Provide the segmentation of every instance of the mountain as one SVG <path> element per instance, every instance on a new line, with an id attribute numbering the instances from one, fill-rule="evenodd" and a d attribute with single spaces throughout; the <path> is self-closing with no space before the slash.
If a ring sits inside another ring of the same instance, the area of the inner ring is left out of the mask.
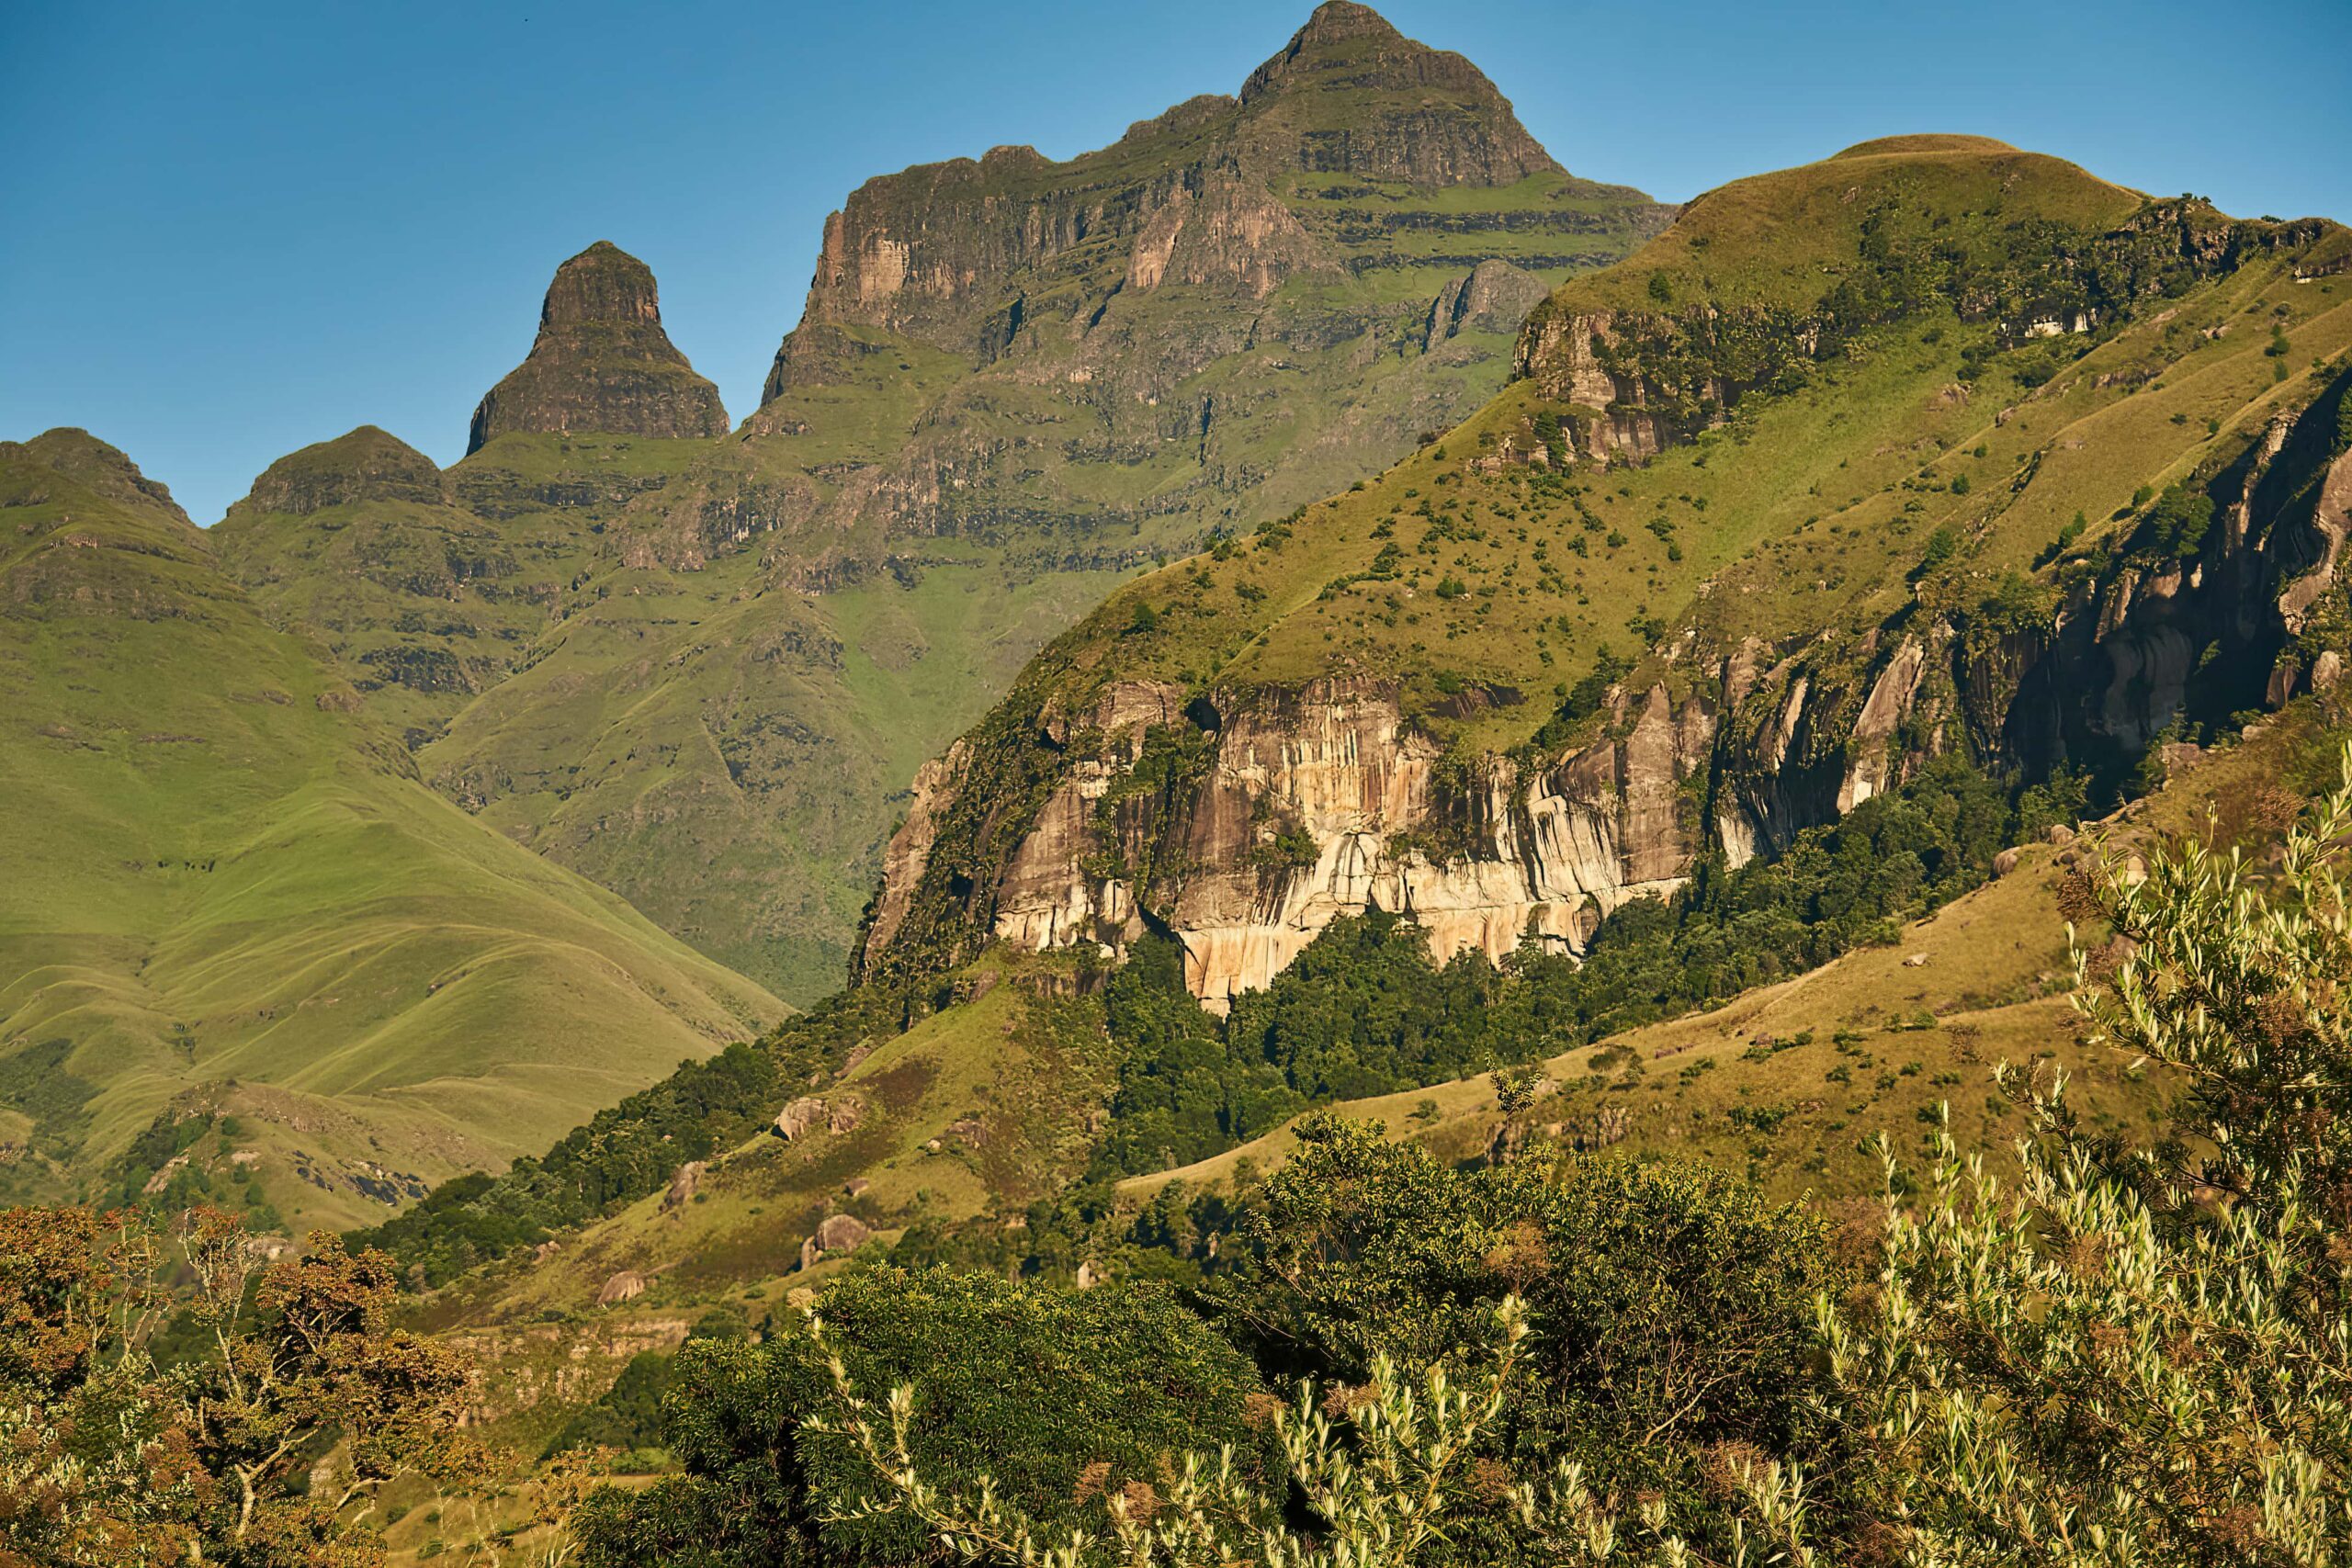
<path id="1" fill-rule="evenodd" d="M 669 938 L 609 895 L 514 846 L 424 787 L 399 738 L 375 719 L 337 664 L 270 620 L 222 570 L 211 541 L 119 452 L 76 430 L 0 446 L 0 779 L 13 828 L 0 849 L 0 1180 L 12 1194 L 164 1191 L 252 1208 L 296 1226 L 379 1218 L 447 1176 L 534 1150 L 599 1106 L 783 1015 L 776 998 Z M 328 459 L 288 459 L 256 493 L 285 513 L 320 517 L 380 503 L 432 513 L 439 475 L 381 433 L 361 431 Z"/>
<path id="2" fill-rule="evenodd" d="M 486 517 L 569 486 L 587 443 L 629 441 L 618 464 L 644 486 L 598 522 L 594 570 L 563 593 L 509 678 L 481 692 L 419 755 L 427 778 L 504 833 L 618 892 L 673 933 L 797 1002 L 834 987 L 913 771 L 1000 698 L 1029 655 L 1136 571 L 1372 475 L 1501 388 L 1521 315 L 1563 278 L 1619 257 L 1664 225 L 1671 209 L 1561 171 L 1469 62 L 1407 39 L 1362 6 L 1327 5 L 1233 96 L 1202 96 L 1136 125 L 1114 146 L 1060 163 L 1016 147 L 867 181 L 827 223 L 801 322 L 782 343 L 760 407 L 734 436 L 695 444 L 678 377 L 655 419 L 602 351 L 554 345 L 560 277 L 533 360 L 485 401 L 475 450 L 447 476 L 455 497 Z"/>
<path id="3" fill-rule="evenodd" d="M 545 299 L 538 333 L 525 362 L 486 394 L 472 417 L 468 455 L 511 432 L 561 434 L 580 430 L 665 438 L 718 437 L 731 428 L 716 387 L 695 373 L 662 328 L 655 279 L 649 266 L 607 242 L 600 241 L 560 265 Z"/>
<path id="4" fill-rule="evenodd" d="M 1566 282 L 1530 316 L 1500 395 L 1381 476 L 1136 581 L 1041 652 L 1000 706 L 924 769 L 871 911 L 853 989 L 777 1039 L 775 1095 L 724 1106 L 684 1078 L 605 1115 L 530 1180 L 443 1190 L 387 1238 L 404 1255 L 475 1269 L 434 1303 L 437 1322 L 510 1323 L 597 1307 L 582 1334 L 627 1337 L 717 1298 L 750 1312 L 837 1267 L 826 1234 L 1006 1269 L 1166 1269 L 1137 1213 L 1173 1175 L 1198 1193 L 1282 1156 L 1299 1104 L 1340 1100 L 1458 1157 L 1478 1158 L 1501 1121 L 1481 1066 L 1511 1050 L 1549 1064 L 1561 1097 L 1534 1131 L 1584 1146 L 1699 1149 L 1784 1192 L 1859 1193 L 1878 1179 L 1860 1144 L 1875 1130 L 1909 1142 L 1937 1098 L 1982 1131 L 2010 1112 L 1951 1093 L 2006 1055 L 2080 1066 L 2097 1116 L 2137 1116 L 2143 1091 L 2067 1044 L 2063 888 L 2079 824 L 2115 839 L 2260 815 L 2267 781 L 2305 789 L 2334 754 L 2352 610 L 2339 560 L 2352 524 L 2352 234 L 2332 222 L 2234 221 L 2193 198 L 2155 200 L 1984 138 L 1900 138 L 1707 193 L 1626 263 Z M 610 1179 L 584 1213 L 535 1194 L 582 1186 L 582 1161 Z"/>
<path id="5" fill-rule="evenodd" d="M 2062 163 L 1977 138 L 1909 137 L 1707 193 L 1627 264 L 1564 286 L 1530 317 L 1504 396 L 1374 484 L 1134 585 L 1044 652 L 1002 706 L 928 773 L 897 840 L 861 961 L 872 977 L 953 968 L 995 940 L 1035 951 L 1176 935 L 1194 993 L 1216 1005 L 1269 981 L 1339 915 L 1376 908 L 1413 913 L 1439 950 L 1580 949 L 1600 919 L 1632 897 L 1673 892 L 1701 858 L 1767 856 L 1950 750 L 2038 777 L 2077 769 L 2109 791 L 2153 739 L 2285 700 L 2338 667 L 2322 664 L 2352 467 L 2341 455 L 2350 236 L 2337 224 L 2232 221 L 2193 198 L 2153 202 Z"/>

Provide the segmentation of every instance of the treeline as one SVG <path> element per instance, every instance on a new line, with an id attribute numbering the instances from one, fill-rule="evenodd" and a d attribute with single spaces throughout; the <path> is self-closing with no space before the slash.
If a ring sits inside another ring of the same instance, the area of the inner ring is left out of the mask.
<path id="1" fill-rule="evenodd" d="M 1997 852 L 2049 820 L 2072 820 L 2082 806 L 2069 778 L 2017 794 L 1961 758 L 1947 757 L 1830 824 L 1804 831 L 1783 856 L 1735 869 L 1705 858 L 1672 900 L 1637 899 L 1605 918 L 1581 960 L 1526 945 L 1498 968 L 1475 952 L 1436 964 L 1418 926 L 1381 911 L 1336 920 L 1265 989 L 1242 996 L 1224 1021 L 1204 1012 L 1184 987 L 1178 945 L 1158 936 L 1138 942 L 1104 987 L 1103 1023 L 1121 1055 L 1119 1084 L 1091 1174 L 1102 1179 L 1186 1165 L 1265 1134 L 1313 1105 L 1386 1094 L 1549 1056 L 1814 967 L 1860 944 L 1894 941 L 1900 926 L 1983 882 Z M 946 999 L 944 980 L 924 987 L 910 1010 L 908 981 L 850 988 L 758 1043 L 736 1044 L 601 1112 L 538 1158 L 521 1158 L 503 1175 L 473 1174 L 444 1184 L 410 1211 L 352 1239 L 394 1256 L 411 1285 L 429 1287 L 658 1191 L 681 1163 L 707 1158 L 750 1136 L 816 1072 L 835 1067 L 860 1041 L 896 1034 L 910 1016 Z"/>
<path id="2" fill-rule="evenodd" d="M 2174 1068 L 2174 1114 L 2146 1139 L 2078 1130 L 2060 1090 L 2003 1081 L 2034 1113 L 2017 1188 L 1998 1185 L 1943 1135 L 1923 1179 L 1906 1182 L 1887 1146 L 1890 1201 L 1865 1219 L 1767 1203 L 1739 1179 L 1685 1162 L 1581 1156 L 1458 1167 L 1328 1114 L 1306 1120 L 1298 1153 L 1229 1215 L 1211 1277 L 1188 1292 L 1132 1279 L 1078 1292 L 945 1269 L 854 1264 L 810 1315 L 759 1343 L 703 1341 L 684 1352 L 662 1419 L 679 1472 L 642 1489 L 599 1493 L 574 1522 L 588 1568 L 940 1561 L 1164 1568 L 1281 1561 L 1305 1568 L 1807 1562 L 2261 1565 L 2338 1561 L 2352 1540 L 2352 1321 L 2347 1321 L 2341 1194 L 2352 1186 L 2352 1033 L 2337 1000 L 2352 972 L 2340 935 L 2352 857 L 2352 752 L 2344 787 L 2252 855 L 2155 845 L 2144 876 L 2115 867 L 2075 886 L 2077 915 L 2128 940 L 2112 969 L 2088 972 L 2075 999 L 2093 1043 Z"/>

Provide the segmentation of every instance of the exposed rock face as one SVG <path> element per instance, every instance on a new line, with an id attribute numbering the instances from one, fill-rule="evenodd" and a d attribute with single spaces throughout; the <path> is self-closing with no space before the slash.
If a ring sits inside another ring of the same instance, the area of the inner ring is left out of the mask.
<path id="1" fill-rule="evenodd" d="M 787 1143 L 796 1141 L 826 1123 L 827 1109 L 825 1100 L 814 1097 L 803 1097 L 789 1103 L 779 1112 L 773 1124 L 774 1133 Z"/>
<path id="2" fill-rule="evenodd" d="M 2297 692 L 2341 670 L 2293 663 L 2293 638 L 2338 579 L 2352 503 L 2352 453 L 2333 454 L 2335 400 L 2285 417 L 2217 487 L 2231 491 L 2204 555 L 2156 579 L 2127 566 L 2081 588 L 2045 637 L 1976 639 L 1948 621 L 1854 642 L 1815 637 L 1781 655 L 1751 642 L 1717 660 L 1678 701 L 1662 686 L 1614 695 L 1604 737 L 1555 760 L 1490 757 L 1442 775 L 1438 745 L 1406 722 L 1393 684 L 1345 677 L 1211 697 L 1212 715 L 1169 683 L 1110 681 L 1074 716 L 1042 715 L 1027 743 L 1046 752 L 1099 735 L 1100 749 L 1071 753 L 1026 822 L 1001 799 L 991 827 L 1013 837 L 1001 862 L 964 847 L 960 864 L 941 864 L 943 843 L 972 844 L 957 830 L 975 762 L 968 746 L 928 776 L 923 804 L 894 845 L 880 905 L 897 917 L 870 934 L 865 967 L 887 968 L 895 944 L 964 919 L 963 953 L 982 934 L 1027 949 L 1123 944 L 1158 928 L 1183 943 L 1188 986 L 1212 1008 L 1269 982 L 1335 918 L 1374 908 L 1412 915 L 1441 960 L 1469 948 L 1498 959 L 1525 941 L 1578 952 L 1601 916 L 1632 897 L 1670 892 L 1711 845 L 1736 864 L 1890 789 L 1966 732 L 1980 752 L 2042 771 L 2065 759 L 2115 765 L 2184 713 L 2220 716 Z M 1133 786 L 1151 729 L 1190 734 L 1201 764 L 1152 790 Z"/>
<path id="3" fill-rule="evenodd" d="M 485 396 L 473 416 L 469 454 L 504 432 L 599 432 L 675 438 L 713 437 L 727 434 L 729 424 L 715 385 L 695 374 L 662 327 L 653 273 L 642 262 L 602 240 L 560 266 L 547 294 L 537 335 L 526 360 Z"/>
<path id="4" fill-rule="evenodd" d="M 621 1270 L 611 1276 L 600 1290 L 596 1298 L 596 1304 L 601 1307 L 622 1303 L 642 1295 L 647 1286 L 645 1276 L 634 1270 Z"/>
<path id="5" fill-rule="evenodd" d="M 1283 50 L 1256 69 L 1240 91 L 1242 108 L 1295 119 L 1295 143 L 1282 148 L 1301 170 L 1424 184 L 1499 186 L 1558 167 L 1517 122 L 1507 103 L 1475 65 L 1457 53 L 1430 50 L 1405 38 L 1371 8 L 1347 0 L 1327 0 Z M 1316 99 L 1328 92 L 1352 95 L 1369 90 L 1384 96 L 1381 112 L 1336 126 L 1318 123 Z"/>
<path id="6" fill-rule="evenodd" d="M 1343 194 L 1290 188 L 1297 174 L 1355 175 L 1426 188 L 1510 186 L 1535 174 L 1566 179 L 1483 74 L 1464 58 L 1409 40 L 1367 7 L 1337 2 L 1320 7 L 1283 50 L 1251 74 L 1238 98 L 1206 95 L 1135 125 L 1114 147 L 1056 164 L 1027 147 L 1007 147 L 866 182 L 829 221 L 801 324 L 780 349 L 762 400 L 837 374 L 840 355 L 857 350 L 833 328 L 882 328 L 986 363 L 1069 324 L 1099 332 L 1124 289 L 1145 293 L 1173 284 L 1229 288 L 1254 300 L 1302 272 L 1343 276 L 1359 248 L 1395 224 L 1435 225 L 1435 215 L 1387 216 Z M 1538 203 L 1490 221 L 1557 233 L 1550 265 L 1623 250 L 1630 232 L 1655 232 L 1670 214 L 1634 192 L 1566 184 L 1623 199 L 1622 218 Z M 1487 218 L 1455 213 L 1442 221 L 1471 244 Z"/>
<path id="7" fill-rule="evenodd" d="M 1516 333 L 1530 310 L 1549 294 L 1544 280 L 1499 259 L 1489 259 L 1442 291 L 1431 306 L 1422 338 L 1424 353 L 1435 348 L 1440 342 L 1474 329 Z"/>
<path id="8" fill-rule="evenodd" d="M 806 1269 L 829 1254 L 842 1254 L 854 1251 L 871 1238 L 873 1232 L 865 1223 L 851 1215 L 834 1214 L 825 1219 L 815 1233 L 804 1241 L 800 1254 L 800 1267 Z"/>

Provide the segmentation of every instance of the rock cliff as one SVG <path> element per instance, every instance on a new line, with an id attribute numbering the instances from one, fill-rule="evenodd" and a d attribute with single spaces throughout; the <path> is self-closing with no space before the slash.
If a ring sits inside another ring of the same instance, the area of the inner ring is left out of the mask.
<path id="1" fill-rule="evenodd" d="M 1072 719 L 1046 719 L 1037 744 L 1085 747 L 1019 834 L 993 881 L 963 894 L 989 936 L 1026 951 L 1095 944 L 1114 952 L 1152 928 L 1181 941 L 1193 991 L 1220 1011 L 1238 992 L 1264 987 L 1335 918 L 1374 908 L 1412 915 L 1441 961 L 1468 948 L 1498 960 L 1526 941 L 1578 953 L 1601 917 L 1632 897 L 1671 893 L 1700 854 L 1717 849 L 1733 863 L 1785 848 L 1798 830 L 1851 810 L 1968 733 L 2019 765 L 2129 758 L 2183 716 L 2217 716 L 2306 690 L 2318 662 L 2292 651 L 2336 578 L 2352 504 L 2352 452 L 2327 457 L 2335 406 L 2278 421 L 2226 486 L 2237 491 L 2211 554 L 2156 577 L 2128 567 L 2081 591 L 2027 647 L 1981 647 L 1950 620 L 1877 639 L 1874 652 L 1813 640 L 1763 669 L 1764 649 L 1742 647 L 1676 699 L 1663 682 L 1612 694 L 1602 738 L 1554 757 L 1489 756 L 1450 768 L 1435 739 L 1408 722 L 1394 682 L 1338 678 L 1196 700 L 1169 682 L 1111 682 Z M 893 849 L 863 962 L 886 968 L 972 753 L 962 745 L 927 771 Z M 1155 730 L 1195 735 L 1204 757 L 1178 789 L 1133 789 Z"/>
<path id="2" fill-rule="evenodd" d="M 695 373 L 662 328 L 654 276 L 644 263 L 602 240 L 560 265 L 546 295 L 537 334 L 526 360 L 486 394 L 473 415 L 468 450 L 470 455 L 501 434 L 596 432 L 661 437 L 707 437 L 727 434 L 729 424 L 716 387 Z"/>

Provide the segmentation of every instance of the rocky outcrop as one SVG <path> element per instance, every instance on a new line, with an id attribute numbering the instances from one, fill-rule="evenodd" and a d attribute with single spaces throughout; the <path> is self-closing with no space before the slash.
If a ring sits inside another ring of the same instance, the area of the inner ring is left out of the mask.
<path id="1" fill-rule="evenodd" d="M 1253 72 L 1239 94 L 1242 108 L 1266 120 L 1257 142 L 1301 171 L 1430 185 L 1502 186 L 1558 166 L 1518 123 L 1508 103 L 1476 67 L 1457 53 L 1431 50 L 1405 38 L 1371 8 L 1347 0 L 1326 0 L 1285 48 Z M 1330 125 L 1315 101 L 1327 93 L 1360 94 L 1369 89 L 1384 96 L 1379 112 Z"/>
<path id="2" fill-rule="evenodd" d="M 857 345 L 838 333 L 842 325 L 888 330 L 988 364 L 1041 328 L 1099 327 L 1123 291 L 1148 292 L 1170 282 L 1234 288 L 1243 299 L 1261 299 L 1290 275 L 1341 271 L 1369 212 L 1290 188 L 1296 174 L 1345 175 L 1431 189 L 1460 186 L 1501 186 L 1560 169 L 1518 122 L 1507 101 L 1468 60 L 1406 39 L 1369 7 L 1332 0 L 1246 81 L 1238 98 L 1207 94 L 1134 126 L 1114 146 L 1057 164 L 1027 147 L 1006 147 L 865 182 L 828 221 L 801 323 L 781 347 L 762 400 L 826 378 L 829 364 Z M 1645 233 L 1663 226 L 1667 212 L 1634 191 L 1586 186 L 1622 197 L 1627 220 Z M 1541 226 L 1594 220 L 1593 213 L 1556 214 L 1538 204 L 1492 221 Z M 1450 220 L 1474 245 L 1479 217 L 1456 215 Z M 1601 214 L 1597 231 L 1604 243 L 1628 231 Z"/>
<path id="3" fill-rule="evenodd" d="M 1421 346 L 1425 353 L 1465 331 L 1516 333 L 1529 312 L 1550 293 L 1542 279 L 1507 262 L 1490 258 L 1451 285 L 1433 301 L 1422 333 Z"/>
<path id="4" fill-rule="evenodd" d="M 1405 722 L 1395 686 L 1379 681 L 1324 680 L 1295 691 L 1215 696 L 1206 715 L 1165 682 L 1113 682 L 1074 729 L 1102 738 L 1102 756 L 1079 760 L 1044 804 L 989 894 L 993 936 L 1037 951 L 1093 942 L 1114 951 L 1154 926 L 1172 932 L 1184 945 L 1188 985 L 1212 1007 L 1268 982 L 1336 917 L 1375 908 L 1411 914 L 1442 958 L 1472 948 L 1498 960 L 1525 940 L 1577 951 L 1601 916 L 1628 898 L 1676 887 L 1702 837 L 1682 792 L 1708 756 L 1714 715 L 1706 700 L 1671 701 L 1661 687 L 1620 700 L 1618 734 L 1533 771 L 1496 758 L 1468 779 L 1442 776 L 1438 746 Z M 1127 792 L 1152 731 L 1206 721 L 1213 755 L 1185 788 L 1155 794 Z M 936 831 L 928 817 L 902 832 L 890 859 L 901 876 L 920 863 L 908 839 Z M 903 911 L 913 889 L 885 884 L 884 900 Z M 878 959 L 889 938 L 877 929 L 868 960 Z M 1177 868 L 1161 875 L 1137 874 L 1143 866 Z M 934 801 L 949 786 L 934 777 Z"/>
<path id="5" fill-rule="evenodd" d="M 1074 715 L 1041 715 L 1028 736 L 991 740 L 1057 757 L 1026 818 L 1000 797 L 987 818 L 1012 845 L 992 863 L 963 831 L 978 750 L 969 744 L 926 777 L 922 808 L 894 842 L 880 903 L 895 919 L 871 934 L 865 967 L 881 970 L 919 914 L 936 953 L 957 959 L 987 937 L 1032 951 L 1096 943 L 1110 953 L 1153 930 L 1182 943 L 1188 986 L 1213 1009 L 1269 982 L 1336 918 L 1374 908 L 1411 915 L 1441 960 L 1472 949 L 1497 960 L 1527 941 L 1578 952 L 1601 917 L 1631 898 L 1671 892 L 1710 848 L 1737 864 L 1889 791 L 1965 734 L 1979 754 L 2041 773 L 2063 761 L 2114 774 L 2177 719 L 2218 722 L 2235 712 L 2342 675 L 2341 657 L 2297 654 L 2316 615 L 2347 616 L 2340 564 L 2352 523 L 2352 453 L 2334 450 L 2349 375 L 2209 481 L 2222 510 L 2204 552 L 2160 572 L 2132 555 L 2075 590 L 2045 629 L 1986 631 L 1964 610 L 1902 616 L 1854 641 L 1815 635 L 1785 650 L 1749 642 L 1710 662 L 1678 697 L 1662 685 L 1612 694 L 1598 737 L 1556 758 L 1491 756 L 1447 766 L 1435 741 L 1408 720 L 1392 682 L 1341 677 L 1192 700 L 1168 682 L 1109 681 Z M 939 924 L 962 913 L 964 945 L 937 942 Z M 940 864 L 939 846 L 954 841 L 961 862 Z M 991 777 L 1017 776 L 989 755 Z"/>
<path id="6" fill-rule="evenodd" d="M 602 240 L 560 266 L 545 298 L 539 331 L 527 358 L 486 395 L 472 416 L 469 455 L 505 432 L 596 432 L 673 438 L 716 437 L 730 428 L 716 386 L 699 376 L 669 339 L 661 322 L 654 276 L 644 263 Z"/>

